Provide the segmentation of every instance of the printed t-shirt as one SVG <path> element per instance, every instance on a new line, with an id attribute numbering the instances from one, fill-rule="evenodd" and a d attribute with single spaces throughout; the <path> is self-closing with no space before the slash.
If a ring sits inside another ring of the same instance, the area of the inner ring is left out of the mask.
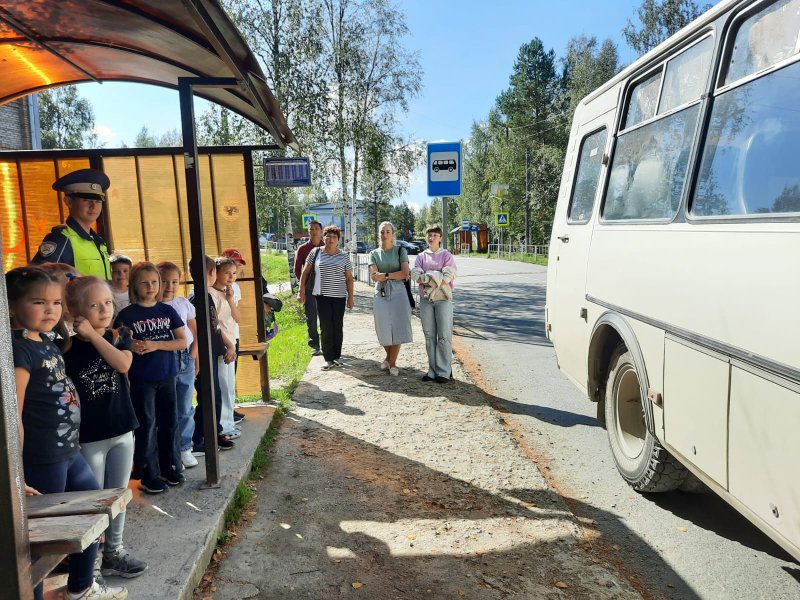
<path id="1" fill-rule="evenodd" d="M 91 342 L 83 340 L 74 335 L 71 347 L 64 356 L 67 374 L 77 389 L 81 402 L 80 443 L 94 442 L 122 435 L 137 428 L 138 424 L 131 401 L 128 382 L 123 374 L 118 372 L 106 362 Z M 107 331 L 102 337 L 119 350 L 131 350 L 132 341 L 130 329 L 123 327 L 118 330 L 118 340 L 114 343 L 112 331 Z"/>
<path id="2" fill-rule="evenodd" d="M 125 326 L 130 328 L 133 339 L 140 340 L 165 341 L 174 339 L 172 330 L 183 327 L 184 323 L 175 310 L 170 306 L 158 301 L 153 307 L 147 307 L 136 304 L 132 304 L 121 311 L 116 320 L 115 327 Z M 157 350 L 141 355 L 133 354 L 133 361 L 129 374 L 130 380 L 135 383 L 139 381 L 149 382 L 158 381 L 175 377 L 177 373 L 177 361 L 173 351 Z"/>
<path id="3" fill-rule="evenodd" d="M 63 358 L 59 350 L 46 334 L 41 334 L 42 341 L 30 340 L 23 336 L 23 330 L 13 330 L 12 341 L 14 366 L 28 371 L 30 375 L 23 402 L 22 422 L 24 430 L 23 460 L 29 464 L 49 464 L 68 459 L 79 451 L 79 429 L 81 420 L 79 399 L 75 387 L 66 372 Z"/>
<path id="4" fill-rule="evenodd" d="M 186 350 L 190 349 L 194 339 L 193 335 L 188 326 L 188 321 L 196 319 L 196 309 L 189 299 L 181 296 L 176 296 L 172 299 L 163 303 L 174 308 L 178 315 L 184 322 L 184 332 L 187 342 Z"/>

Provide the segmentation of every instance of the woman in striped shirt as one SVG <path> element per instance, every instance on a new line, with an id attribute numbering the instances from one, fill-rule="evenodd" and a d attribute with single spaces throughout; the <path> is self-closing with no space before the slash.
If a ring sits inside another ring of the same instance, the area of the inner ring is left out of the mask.
<path id="1" fill-rule="evenodd" d="M 328 370 L 335 366 L 343 366 L 340 360 L 343 337 L 343 322 L 345 307 L 352 309 L 354 303 L 352 266 L 349 255 L 339 250 L 340 229 L 334 225 L 330 225 L 323 230 L 324 247 L 313 249 L 309 254 L 302 272 L 298 297 L 299 302 L 303 305 L 310 285 L 311 293 L 316 299 L 320 324 L 322 350 L 325 362 L 321 370 Z"/>

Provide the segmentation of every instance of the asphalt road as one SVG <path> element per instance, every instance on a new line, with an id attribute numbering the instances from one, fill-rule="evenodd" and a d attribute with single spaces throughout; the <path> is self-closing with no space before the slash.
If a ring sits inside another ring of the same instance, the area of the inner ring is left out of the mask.
<path id="1" fill-rule="evenodd" d="M 459 272 L 455 302 L 455 341 L 479 367 L 495 408 L 503 414 L 511 429 L 517 429 L 535 454 L 541 455 L 540 466 L 563 493 L 589 536 L 599 536 L 595 548 L 627 571 L 645 597 L 693 599 L 779 599 L 800 598 L 800 566 L 768 538 L 714 494 L 673 493 L 642 495 L 633 492 L 618 474 L 609 452 L 606 431 L 595 419 L 595 407 L 557 368 L 553 347 L 544 335 L 544 309 L 546 290 L 546 268 L 517 262 L 457 257 Z"/>

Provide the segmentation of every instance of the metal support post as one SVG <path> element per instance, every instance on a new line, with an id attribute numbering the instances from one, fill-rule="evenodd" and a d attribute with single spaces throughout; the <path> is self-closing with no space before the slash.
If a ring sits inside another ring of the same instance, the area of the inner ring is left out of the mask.
<path id="1" fill-rule="evenodd" d="M 530 150 L 526 145 L 525 152 L 525 186 L 524 213 L 525 245 L 526 247 L 531 244 L 530 237 L 530 190 L 529 192 L 530 185 L 529 174 L 530 154 Z"/>
<path id="2" fill-rule="evenodd" d="M 448 197 L 444 196 L 442 199 L 442 227 L 444 234 L 442 237 L 442 247 L 447 249 L 447 242 L 449 237 L 448 214 Z"/>
<path id="3" fill-rule="evenodd" d="M 237 80 L 232 78 L 178 78 L 183 142 L 191 257 L 190 268 L 196 299 L 196 312 L 198 352 L 200 375 L 200 383 L 198 393 L 198 409 L 202 411 L 204 426 L 206 478 L 206 486 L 213 487 L 219 486 L 219 463 L 217 437 L 216 398 L 213 381 L 213 362 L 216 358 L 211 355 L 210 317 L 208 286 L 206 276 L 202 211 L 193 100 L 193 87 L 237 87 Z"/>

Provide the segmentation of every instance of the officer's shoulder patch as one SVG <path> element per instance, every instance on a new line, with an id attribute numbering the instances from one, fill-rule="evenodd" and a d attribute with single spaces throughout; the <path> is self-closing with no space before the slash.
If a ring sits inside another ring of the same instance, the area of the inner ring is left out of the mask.
<path id="1" fill-rule="evenodd" d="M 39 252 L 42 257 L 48 257 L 54 253 L 57 248 L 57 244 L 53 242 L 46 241 L 41 244 L 39 248 Z"/>
<path id="2" fill-rule="evenodd" d="M 64 230 L 67 229 L 67 225 L 63 224 L 62 224 L 54 226 L 51 230 L 51 233 L 60 233 Z"/>

